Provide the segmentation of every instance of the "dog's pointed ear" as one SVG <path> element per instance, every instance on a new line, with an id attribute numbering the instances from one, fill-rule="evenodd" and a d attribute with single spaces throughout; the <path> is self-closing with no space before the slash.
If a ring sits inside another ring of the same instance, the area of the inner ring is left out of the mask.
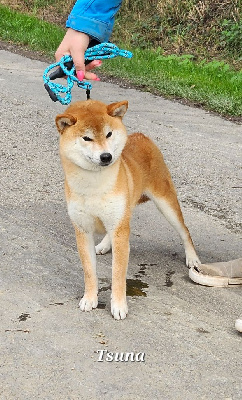
<path id="1" fill-rule="evenodd" d="M 120 117 L 122 118 L 126 112 L 128 108 L 128 101 L 123 101 L 121 102 L 113 103 L 107 106 L 107 113 L 111 116 L 116 117 Z"/>
<path id="2" fill-rule="evenodd" d="M 57 115 L 56 120 L 55 120 L 57 128 L 60 134 L 62 134 L 64 131 L 66 127 L 74 125 L 77 121 L 77 118 L 70 114 L 59 114 L 61 115 Z"/>

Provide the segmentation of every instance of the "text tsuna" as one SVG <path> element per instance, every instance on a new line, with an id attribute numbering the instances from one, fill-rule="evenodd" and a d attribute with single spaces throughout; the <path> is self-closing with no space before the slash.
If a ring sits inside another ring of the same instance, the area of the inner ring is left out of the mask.
<path id="1" fill-rule="evenodd" d="M 115 361 L 116 362 L 145 362 L 145 353 L 141 352 L 136 352 L 138 353 L 132 352 L 111 352 L 107 350 L 97 350 L 97 354 L 99 354 L 98 362 L 105 362 L 103 361 L 111 362 Z"/>

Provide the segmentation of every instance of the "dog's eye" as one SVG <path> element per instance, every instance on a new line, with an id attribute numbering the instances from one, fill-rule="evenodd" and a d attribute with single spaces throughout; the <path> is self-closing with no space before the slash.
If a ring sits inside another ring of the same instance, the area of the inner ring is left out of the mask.
<path id="1" fill-rule="evenodd" d="M 109 132 L 106 136 L 106 138 L 108 138 L 112 136 L 112 132 Z"/>
<path id="2" fill-rule="evenodd" d="M 93 139 L 91 139 L 91 138 L 87 136 L 83 136 L 82 139 L 85 141 L 93 141 Z"/>

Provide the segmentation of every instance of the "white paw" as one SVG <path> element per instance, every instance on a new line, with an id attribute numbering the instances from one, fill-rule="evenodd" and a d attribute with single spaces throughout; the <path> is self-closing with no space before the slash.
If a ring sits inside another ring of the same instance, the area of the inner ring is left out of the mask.
<path id="1" fill-rule="evenodd" d="M 102 254 L 102 255 L 107 253 L 111 248 L 111 247 L 110 243 L 103 243 L 103 241 L 100 243 L 96 246 L 95 245 L 96 254 L 98 255 Z"/>
<path id="2" fill-rule="evenodd" d="M 195 267 L 200 267 L 198 266 L 202 263 L 201 262 L 196 254 L 193 256 L 189 256 L 191 257 L 187 256 L 186 259 L 186 264 L 188 268 Z"/>
<path id="3" fill-rule="evenodd" d="M 111 312 L 115 320 L 125 319 L 128 313 L 128 308 L 126 300 L 120 301 L 122 302 L 116 302 L 118 301 L 111 300 Z"/>
<path id="4" fill-rule="evenodd" d="M 85 295 L 84 295 L 82 299 L 80 301 L 79 306 L 82 311 L 91 311 L 92 309 L 97 307 L 98 303 L 98 299 L 97 295 L 93 296 L 94 297 L 89 297 Z"/>

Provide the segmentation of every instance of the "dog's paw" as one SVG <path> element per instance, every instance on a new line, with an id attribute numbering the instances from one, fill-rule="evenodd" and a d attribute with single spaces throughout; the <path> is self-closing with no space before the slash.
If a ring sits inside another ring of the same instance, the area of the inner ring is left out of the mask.
<path id="1" fill-rule="evenodd" d="M 186 258 L 186 264 L 189 269 L 192 267 L 196 267 L 198 268 L 201 263 L 201 262 L 198 257 L 199 256 L 195 255 L 190 257 L 188 255 Z"/>
<path id="2" fill-rule="evenodd" d="M 110 240 L 105 237 L 96 247 L 95 245 L 96 254 L 99 255 L 103 255 L 107 253 L 111 249 L 111 245 Z"/>
<path id="3" fill-rule="evenodd" d="M 128 313 L 128 308 L 126 300 L 121 301 L 123 302 L 119 302 L 112 300 L 111 301 L 111 312 L 115 320 L 125 319 Z"/>
<path id="4" fill-rule="evenodd" d="M 100 245 L 99 243 L 96 247 L 95 245 L 96 254 L 99 255 L 103 255 L 107 253 L 110 249 L 110 245 L 109 248 L 107 245 L 106 247 L 102 246 L 101 242 Z"/>
<path id="5" fill-rule="evenodd" d="M 82 299 L 80 301 L 79 306 L 82 311 L 90 311 L 95 308 L 97 307 L 98 303 L 98 299 L 97 295 L 92 297 L 87 297 L 89 296 L 84 295 Z"/>

